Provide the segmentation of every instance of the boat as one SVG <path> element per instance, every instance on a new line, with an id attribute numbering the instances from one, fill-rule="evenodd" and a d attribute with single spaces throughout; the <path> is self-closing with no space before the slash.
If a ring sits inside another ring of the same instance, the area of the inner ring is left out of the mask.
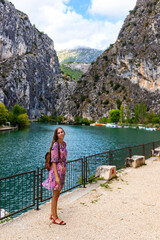
<path id="1" fill-rule="evenodd" d="M 124 128 L 129 128 L 129 126 L 124 126 Z"/>
<path id="2" fill-rule="evenodd" d="M 95 125 L 97 124 L 94 123 L 90 124 L 90 126 L 97 126 Z"/>
<path id="3" fill-rule="evenodd" d="M 156 128 L 152 128 L 146 127 L 145 129 L 149 131 L 156 131 Z"/>
<path id="4" fill-rule="evenodd" d="M 112 123 L 108 123 L 107 125 L 106 123 L 106 127 L 115 128 L 116 128 L 116 124 Z"/>
<path id="5" fill-rule="evenodd" d="M 104 126 L 102 127 L 106 126 L 106 124 L 98 123 L 96 123 L 96 126 Z"/>
<path id="6" fill-rule="evenodd" d="M 147 129 L 144 127 L 140 126 L 137 128 L 142 129 Z"/>

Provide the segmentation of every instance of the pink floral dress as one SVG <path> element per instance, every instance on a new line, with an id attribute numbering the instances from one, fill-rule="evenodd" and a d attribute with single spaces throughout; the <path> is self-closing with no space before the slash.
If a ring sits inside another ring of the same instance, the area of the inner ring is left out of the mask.
<path id="1" fill-rule="evenodd" d="M 58 159 L 58 144 L 59 143 L 55 142 L 52 147 L 51 154 L 51 162 L 56 162 L 57 170 L 58 175 L 60 180 L 60 186 L 58 189 L 58 185 L 55 180 L 55 175 L 53 170 L 53 166 L 52 165 L 50 172 L 49 170 L 49 175 L 48 179 L 47 179 L 42 183 L 43 187 L 51 191 L 56 190 L 61 190 L 63 187 L 65 182 L 65 178 L 67 166 L 66 161 L 67 153 L 66 144 L 64 141 L 63 144 L 61 144 L 59 142 L 60 152 L 60 159 Z"/>

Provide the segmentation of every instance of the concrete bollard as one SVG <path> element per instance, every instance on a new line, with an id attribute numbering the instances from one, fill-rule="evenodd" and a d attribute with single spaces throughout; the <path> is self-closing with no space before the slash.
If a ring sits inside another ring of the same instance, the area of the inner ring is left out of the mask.
<path id="1" fill-rule="evenodd" d="M 133 155 L 130 159 L 129 157 L 125 159 L 125 163 L 126 167 L 131 167 L 135 168 L 140 166 L 144 164 L 145 162 L 145 156 Z"/>
<path id="2" fill-rule="evenodd" d="M 96 172 L 96 176 L 102 177 L 106 180 L 109 180 L 116 176 L 116 166 L 103 165 L 98 167 L 97 166 Z"/>
<path id="3" fill-rule="evenodd" d="M 159 148 L 154 148 L 156 149 L 152 150 L 152 156 L 155 157 L 159 157 L 160 155 L 160 147 L 157 147 Z"/>

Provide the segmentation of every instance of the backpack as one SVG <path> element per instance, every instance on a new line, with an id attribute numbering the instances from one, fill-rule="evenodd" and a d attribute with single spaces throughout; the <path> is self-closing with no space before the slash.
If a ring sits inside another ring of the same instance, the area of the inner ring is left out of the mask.
<path id="1" fill-rule="evenodd" d="M 51 164 L 52 166 L 51 159 L 51 152 L 47 152 L 45 156 L 45 167 L 49 172 L 51 169 Z"/>

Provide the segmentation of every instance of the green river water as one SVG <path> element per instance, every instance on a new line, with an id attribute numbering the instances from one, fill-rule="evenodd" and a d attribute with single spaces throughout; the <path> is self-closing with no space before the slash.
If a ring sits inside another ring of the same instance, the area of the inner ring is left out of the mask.
<path id="1" fill-rule="evenodd" d="M 6 132 L 0 132 L 0 178 L 20 173 L 27 171 L 34 170 L 38 167 L 42 168 L 44 165 L 44 158 L 45 154 L 48 150 L 52 139 L 54 130 L 57 128 L 57 125 L 43 124 L 36 123 L 32 123 L 29 128 L 21 130 Z M 67 161 L 77 159 L 86 156 L 128 146 L 136 145 L 150 142 L 160 140 L 160 131 L 150 131 L 128 128 L 123 128 L 119 129 L 117 128 L 95 127 L 87 126 L 61 125 L 66 133 L 65 140 L 67 144 L 67 148 L 68 152 Z"/>

